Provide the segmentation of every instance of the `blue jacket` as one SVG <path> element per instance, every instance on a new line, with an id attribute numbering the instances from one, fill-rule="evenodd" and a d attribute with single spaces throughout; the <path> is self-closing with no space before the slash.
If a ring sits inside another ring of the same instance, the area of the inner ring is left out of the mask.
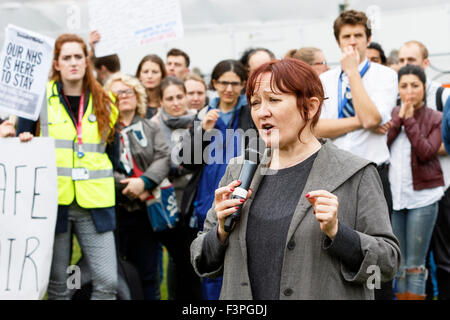
<path id="1" fill-rule="evenodd" d="M 449 155 L 450 153 L 450 98 L 448 98 L 445 104 L 443 111 L 443 116 L 441 129 L 442 131 L 442 137 L 446 151 Z"/>
<path id="2" fill-rule="evenodd" d="M 241 96 L 233 110 L 226 114 L 220 112 L 220 116 L 216 123 L 214 128 L 219 130 L 222 134 L 222 141 L 216 141 L 215 137 L 212 137 L 210 144 L 212 151 L 209 158 L 221 156 L 220 163 L 213 162 L 205 165 L 199 182 L 197 186 L 197 189 L 195 201 L 195 209 L 198 219 L 198 224 L 200 231 L 203 227 L 203 222 L 206 217 L 206 214 L 211 207 L 214 199 L 214 191 L 218 186 L 221 179 L 226 169 L 229 160 L 240 155 L 240 146 L 232 141 L 228 141 L 226 131 L 228 129 L 232 129 L 236 130 L 238 127 L 239 112 L 243 106 L 247 106 L 247 102 L 245 96 Z M 219 98 L 215 98 L 212 102 L 208 110 L 218 108 Z M 216 151 L 223 154 L 215 155 Z"/>
<path id="3" fill-rule="evenodd" d="M 205 162 L 195 164 L 194 153 L 191 153 L 192 160 L 188 163 L 184 162 L 182 166 L 189 170 L 193 171 L 193 175 L 184 192 L 180 209 L 182 224 L 188 224 L 191 217 L 194 212 L 194 206 L 197 216 L 202 214 L 206 215 L 207 210 L 211 207 L 214 193 L 226 167 L 226 163 L 237 151 L 236 145 L 234 150 L 222 150 L 225 164 L 221 165 L 211 164 L 209 165 Z M 226 125 L 222 120 L 216 122 L 215 128 L 221 130 L 227 129 L 223 127 L 241 129 L 245 131 L 249 129 L 257 130 L 250 115 L 250 109 L 247 105 L 246 97 L 243 94 L 239 99 L 237 104 L 233 110 L 234 114 L 234 118 L 231 124 Z M 189 133 L 192 138 L 195 136 L 194 131 L 200 131 L 202 138 L 205 132 L 201 126 L 202 115 L 206 114 L 207 108 L 218 108 L 219 98 L 211 100 L 211 106 L 204 109 L 199 112 L 194 122 L 195 125 L 190 128 Z M 187 143 L 191 143 L 191 147 L 186 147 L 187 150 L 197 150 L 195 144 L 201 144 L 202 156 L 206 147 L 214 143 L 219 145 L 220 141 L 196 141 L 190 138 Z M 200 218 L 198 222 L 198 227 L 202 229 L 202 219 Z M 205 170 L 209 172 L 205 175 Z M 233 145 L 230 142 L 229 146 Z"/>

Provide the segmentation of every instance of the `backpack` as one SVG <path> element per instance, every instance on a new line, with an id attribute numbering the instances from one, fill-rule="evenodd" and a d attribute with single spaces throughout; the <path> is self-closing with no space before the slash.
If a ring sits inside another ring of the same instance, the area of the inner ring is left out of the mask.
<path id="1" fill-rule="evenodd" d="M 442 112 L 443 110 L 442 96 L 444 89 L 445 88 L 441 86 L 437 89 L 436 94 L 436 104 L 437 110 Z"/>

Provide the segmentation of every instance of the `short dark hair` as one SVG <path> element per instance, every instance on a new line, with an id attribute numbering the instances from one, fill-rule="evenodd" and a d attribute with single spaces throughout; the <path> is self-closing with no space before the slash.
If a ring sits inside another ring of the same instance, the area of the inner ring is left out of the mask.
<path id="1" fill-rule="evenodd" d="M 173 56 L 183 56 L 185 60 L 186 64 L 186 67 L 189 67 L 190 63 L 190 59 L 188 55 L 188 54 L 181 50 L 176 48 L 173 48 L 169 50 L 166 57 Z"/>
<path id="2" fill-rule="evenodd" d="M 386 65 L 387 61 L 387 59 L 385 55 L 384 51 L 381 46 L 381 45 L 375 42 L 371 42 L 367 47 L 369 49 L 373 49 L 378 51 L 380 55 L 381 61 L 383 65 Z"/>
<path id="3" fill-rule="evenodd" d="M 257 48 L 250 48 L 245 51 L 244 52 L 241 57 L 239 61 L 247 68 L 249 67 L 249 61 L 251 57 L 252 56 L 258 52 L 261 52 L 259 51 L 265 52 L 269 55 L 271 59 L 276 59 L 276 57 L 274 53 L 268 49 L 266 48 L 259 47 Z"/>
<path id="4" fill-rule="evenodd" d="M 367 39 L 371 38 L 371 30 L 368 25 L 368 18 L 364 12 L 357 11 L 353 10 L 348 10 L 342 12 L 334 22 L 334 26 L 333 27 L 334 31 L 334 35 L 339 44 L 339 36 L 341 29 L 344 25 L 360 25 L 364 26 Z"/>
<path id="5" fill-rule="evenodd" d="M 218 81 L 217 80 L 225 73 L 229 71 L 230 71 L 234 72 L 240 79 L 242 83 L 243 82 L 247 80 L 248 74 L 247 76 L 247 71 L 243 65 L 242 64 L 242 63 L 237 60 L 231 59 L 227 59 L 229 60 L 224 60 L 218 63 L 214 68 L 211 75 L 210 88 L 214 90 L 213 81 L 214 80 Z"/>
<path id="6" fill-rule="evenodd" d="M 119 72 L 121 67 L 119 58 L 117 54 L 112 54 L 114 55 L 110 55 L 102 57 L 94 57 L 93 61 L 95 69 L 101 69 L 101 66 L 105 66 L 106 69 L 112 73 Z"/>
<path id="7" fill-rule="evenodd" d="M 416 75 L 424 85 L 426 85 L 426 75 L 424 70 L 419 66 L 408 64 L 399 69 L 398 74 L 398 81 L 400 81 L 400 78 L 405 75 L 411 75 L 409 74 Z"/>

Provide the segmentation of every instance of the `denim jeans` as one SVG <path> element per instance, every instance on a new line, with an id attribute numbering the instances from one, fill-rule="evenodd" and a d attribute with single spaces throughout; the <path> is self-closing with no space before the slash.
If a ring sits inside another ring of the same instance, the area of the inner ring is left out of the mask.
<path id="1" fill-rule="evenodd" d="M 425 267 L 426 258 L 438 212 L 438 202 L 425 207 L 413 209 L 393 210 L 392 223 L 393 231 L 400 243 L 401 256 L 402 256 L 400 267 L 395 277 L 398 293 L 404 293 L 407 291 L 416 294 L 421 295 L 425 294 L 426 287 L 427 271 Z M 420 272 L 412 272 L 408 270 L 419 267 Z"/>

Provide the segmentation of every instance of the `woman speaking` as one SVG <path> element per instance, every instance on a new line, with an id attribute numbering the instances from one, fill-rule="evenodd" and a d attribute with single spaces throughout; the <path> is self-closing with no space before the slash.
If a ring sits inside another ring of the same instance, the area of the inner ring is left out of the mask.
<path id="1" fill-rule="evenodd" d="M 320 80 L 310 66 L 298 60 L 285 59 L 268 62 L 252 72 L 247 85 L 247 98 L 253 120 L 270 152 L 266 152 L 253 178 L 247 198 L 242 200 L 229 198 L 235 188 L 241 184 L 238 178 L 242 164 L 230 162 L 215 194 L 213 206 L 209 211 L 203 229 L 191 245 L 191 260 L 198 274 L 202 276 L 214 277 L 224 275 L 220 299 L 255 299 L 259 300 L 296 299 L 374 299 L 373 290 L 380 282 L 370 280 L 390 281 L 396 273 L 400 260 L 398 241 L 392 231 L 380 180 L 374 164 L 335 147 L 331 142 L 316 140 L 313 130 L 319 118 L 324 95 Z M 240 221 L 236 222 L 232 231 L 228 233 L 224 230 L 225 219 L 240 206 L 242 210 Z"/>

